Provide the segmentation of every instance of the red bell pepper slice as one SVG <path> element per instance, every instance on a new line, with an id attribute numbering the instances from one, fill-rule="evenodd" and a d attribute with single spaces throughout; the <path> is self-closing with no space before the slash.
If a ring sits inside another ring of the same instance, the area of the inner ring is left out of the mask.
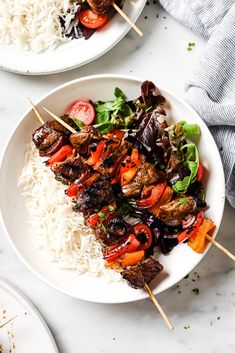
<path id="1" fill-rule="evenodd" d="M 61 162 L 65 160 L 66 158 L 72 154 L 73 150 L 73 149 L 70 145 L 66 145 L 62 147 L 61 147 L 59 151 L 58 151 L 50 157 L 46 163 L 46 165 L 50 167 L 55 163 Z"/>
<path id="2" fill-rule="evenodd" d="M 74 197 L 77 196 L 78 192 L 78 188 L 79 188 L 78 184 L 74 183 L 73 183 L 66 189 L 68 190 L 65 190 L 66 195 L 70 197 Z"/>
<path id="3" fill-rule="evenodd" d="M 188 228 L 179 234 L 177 237 L 178 242 L 180 243 L 184 241 L 194 235 L 195 235 L 198 229 L 202 223 L 203 221 L 204 213 L 201 211 L 199 211 L 197 215 L 194 223 Z"/>
<path id="4" fill-rule="evenodd" d="M 97 146 L 95 150 L 96 151 L 92 151 L 92 147 L 90 145 L 90 150 L 91 156 L 88 158 L 87 163 L 89 165 L 94 165 L 99 159 L 100 158 L 105 147 L 105 141 L 101 141 Z"/>
<path id="5" fill-rule="evenodd" d="M 142 244 L 139 249 L 141 250 L 145 250 L 149 248 L 151 246 L 152 242 L 152 234 L 151 230 L 147 225 L 143 224 L 139 224 L 135 226 L 134 225 L 134 229 L 136 237 L 141 243 Z"/>
<path id="6" fill-rule="evenodd" d="M 127 253 L 135 251 L 139 249 L 141 245 L 141 242 L 132 234 L 130 234 L 126 240 L 125 242 L 111 250 L 104 254 L 104 259 L 108 261 L 108 262 L 113 261 L 118 258 L 125 253 Z"/>
<path id="7" fill-rule="evenodd" d="M 89 216 L 86 220 L 87 225 L 91 227 L 96 227 L 98 223 L 99 222 L 105 220 L 106 220 L 115 212 L 117 208 L 116 201 L 115 201 L 110 204 L 106 206 L 105 206 L 98 212 Z M 102 219 L 103 218 L 105 219 Z"/>
<path id="8" fill-rule="evenodd" d="M 122 139 L 125 133 L 125 131 L 117 130 L 114 130 L 110 131 L 107 135 L 107 137 L 111 138 L 115 138 Z"/>
<path id="9" fill-rule="evenodd" d="M 137 205 L 142 208 L 149 208 L 156 204 L 160 199 L 166 187 L 166 185 L 165 183 L 161 183 L 154 186 L 154 187 L 151 191 L 151 195 L 148 197 L 137 201 Z"/>

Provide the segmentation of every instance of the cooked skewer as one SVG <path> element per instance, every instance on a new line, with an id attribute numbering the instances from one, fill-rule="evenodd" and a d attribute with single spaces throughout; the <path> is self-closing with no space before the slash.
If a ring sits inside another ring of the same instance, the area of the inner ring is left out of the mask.
<path id="1" fill-rule="evenodd" d="M 210 236 L 207 233 L 206 236 L 207 240 L 211 242 L 214 245 L 232 260 L 235 261 L 235 256 L 229 251 L 215 240 Z M 43 108 L 44 110 L 62 125 L 66 128 L 72 133 L 75 133 L 78 132 L 53 113 L 48 110 L 44 107 Z M 37 109 L 30 99 L 29 100 L 32 105 L 32 108 L 34 111 L 39 120 L 43 125 L 44 121 Z"/>
<path id="2" fill-rule="evenodd" d="M 147 284 L 145 283 L 144 287 L 150 298 L 154 304 L 157 308 L 163 318 L 170 329 L 171 330 L 173 330 L 174 327 L 159 303 L 158 302 L 153 293 Z M 76 133 L 77 131 L 73 129 L 61 119 L 57 116 L 48 110 L 44 107 L 43 108 L 44 110 L 59 122 L 65 127 L 68 128 L 69 126 L 69 131 Z M 37 109 L 33 104 L 31 101 L 30 101 L 34 109 L 33 109 L 40 122 L 43 121 L 44 124 L 44 122 L 43 118 L 40 115 Z M 40 120 L 38 116 L 38 114 L 40 116 Z"/>
<path id="3" fill-rule="evenodd" d="M 143 36 L 143 32 L 137 27 L 123 11 L 114 1 L 111 5 L 114 7 L 114 8 L 124 19 L 136 32 L 141 38 Z"/>
<path id="4" fill-rule="evenodd" d="M 167 325 L 171 331 L 175 328 L 174 327 L 170 320 L 167 316 L 165 312 L 159 303 L 151 290 L 147 284 L 145 282 L 144 287 L 145 289 L 152 301 L 160 313 L 162 317 L 165 321 Z"/>
<path id="5" fill-rule="evenodd" d="M 2 324 L 0 324 L 0 330 L 2 328 L 14 320 L 17 316 L 17 315 L 13 317 L 4 323 Z"/>

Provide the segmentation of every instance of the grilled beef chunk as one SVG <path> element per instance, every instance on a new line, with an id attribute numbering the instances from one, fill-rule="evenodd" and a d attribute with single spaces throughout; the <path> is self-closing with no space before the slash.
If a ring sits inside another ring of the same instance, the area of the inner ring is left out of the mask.
<path id="1" fill-rule="evenodd" d="M 156 169 L 154 165 L 147 162 L 145 162 L 141 167 L 131 183 L 128 184 L 123 186 L 122 189 L 123 194 L 127 197 L 135 197 L 139 196 L 141 192 L 144 185 L 150 185 L 154 183 L 159 180 L 159 173 Z"/>
<path id="2" fill-rule="evenodd" d="M 95 182 L 83 192 L 79 195 L 78 200 L 79 210 L 85 214 L 85 215 L 89 215 L 93 213 L 94 213 L 94 209 L 100 209 L 103 205 L 108 203 L 112 200 L 113 196 L 112 185 L 111 187 L 110 181 L 106 180 L 100 180 L 96 182 Z"/>
<path id="3" fill-rule="evenodd" d="M 108 222 L 106 226 L 106 233 L 104 238 L 102 239 L 104 244 L 107 245 L 117 245 L 122 238 L 130 233 L 132 229 L 132 227 L 128 224 L 121 218 L 120 217 L 116 217 L 108 221 Z"/>
<path id="4" fill-rule="evenodd" d="M 39 151 L 40 156 L 49 156 L 53 154 L 61 148 L 68 140 L 70 133 L 68 130 L 55 120 L 49 121 L 44 124 L 34 131 L 32 135 L 32 139 L 35 145 Z M 72 121 L 67 114 L 60 118 L 62 119 L 71 126 L 75 128 L 73 121 Z"/>
<path id="5" fill-rule="evenodd" d="M 121 141 L 120 145 L 113 150 L 112 152 L 110 151 L 109 155 L 101 161 L 103 162 L 99 164 L 98 163 L 96 167 L 92 167 L 97 170 L 103 174 L 109 174 L 111 175 L 119 162 L 121 161 L 124 156 L 126 156 L 131 145 L 128 141 Z M 106 148 L 109 148 L 108 143 L 106 143 Z"/>
<path id="6" fill-rule="evenodd" d="M 71 134 L 70 139 L 70 141 L 72 145 L 76 150 L 78 152 L 82 154 L 86 154 L 88 150 L 88 146 L 93 142 L 97 142 L 102 139 L 102 134 L 92 126 L 87 126 L 83 128 L 80 131 L 75 134 Z"/>
<path id="7" fill-rule="evenodd" d="M 63 184 L 67 184 L 71 182 L 74 182 L 75 180 L 80 178 L 82 174 L 83 174 L 90 171 L 92 169 L 87 165 L 85 164 L 81 156 L 80 157 L 79 155 L 74 158 L 68 158 L 63 162 L 54 164 L 51 168 L 55 175 L 55 179 L 62 182 Z"/>
<path id="8" fill-rule="evenodd" d="M 182 221 L 187 215 L 192 213 L 195 211 L 196 207 L 196 202 L 194 197 L 190 196 L 184 196 L 180 198 L 178 198 L 164 205 L 160 206 L 159 212 L 157 217 L 167 225 L 171 226 L 175 226 L 180 225 Z"/>
<path id="9" fill-rule="evenodd" d="M 150 257 L 140 262 L 135 265 L 127 267 L 126 269 L 121 272 L 122 277 L 128 281 L 131 287 L 136 288 L 143 288 L 145 283 L 149 283 L 150 282 L 163 270 L 163 266 L 156 260 L 152 257 Z"/>
<path id="10" fill-rule="evenodd" d="M 94 12 L 100 15 L 103 15 L 107 13 L 110 6 L 113 1 L 111 0 L 87 0 L 87 1 L 93 12 Z"/>

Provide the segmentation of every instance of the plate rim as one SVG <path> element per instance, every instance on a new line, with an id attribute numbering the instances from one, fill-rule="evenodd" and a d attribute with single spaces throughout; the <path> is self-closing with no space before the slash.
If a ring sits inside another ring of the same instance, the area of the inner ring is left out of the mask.
<path id="1" fill-rule="evenodd" d="M 59 353 L 59 351 L 56 343 L 51 331 L 42 315 L 39 311 L 31 301 L 16 285 L 12 284 L 9 280 L 2 276 L 0 276 L 0 286 L 2 287 L 10 293 L 19 303 L 23 305 L 24 304 L 29 308 L 31 312 L 30 314 L 34 316 L 33 320 L 37 319 L 41 326 L 44 330 L 48 338 L 51 343 L 52 348 L 54 351 L 54 353 Z"/>
<path id="2" fill-rule="evenodd" d="M 129 32 L 132 28 L 129 24 L 121 35 L 104 50 L 92 57 L 87 59 L 81 63 L 68 66 L 65 66 L 56 70 L 45 70 L 45 69 L 41 71 L 39 70 L 32 70 L 34 71 L 16 69 L 11 66 L 3 65 L 0 62 L 0 69 L 4 70 L 4 71 L 22 75 L 33 76 L 47 75 L 51 75 L 68 71 L 87 65 L 87 64 L 96 60 L 104 55 L 115 47 Z M 146 6 L 147 0 L 140 0 L 143 2 L 140 6 L 139 12 L 136 15 L 131 21 L 135 24 L 139 18 L 145 6 Z M 5 47 L 2 45 L 0 45 L 0 49 Z"/>
<path id="3" fill-rule="evenodd" d="M 20 253 L 10 236 L 3 218 L 2 209 L 2 205 L 0 202 L 0 221 L 8 241 L 18 257 L 31 272 L 38 278 L 51 287 L 65 294 L 80 300 L 97 303 L 106 304 L 118 304 L 139 301 L 148 298 L 148 294 L 144 291 L 141 297 L 128 300 L 111 301 L 107 302 L 105 301 L 81 297 L 78 296 L 67 291 L 56 284 L 52 283 L 37 271 Z M 211 136 L 219 158 L 221 174 L 221 178 L 223 193 L 221 197 L 221 214 L 219 219 L 217 219 L 218 225 L 217 231 L 213 234 L 213 238 L 216 238 L 220 228 L 224 212 L 225 202 L 225 181 L 224 170 L 218 148 L 212 135 L 206 124 L 200 116 L 188 103 L 166 88 L 160 85 L 159 86 L 155 79 L 154 81 L 159 89 L 164 91 L 189 109 L 193 115 L 197 115 L 203 125 L 209 132 Z M 60 90 L 76 83 L 97 79 L 97 80 L 106 78 L 111 79 L 120 79 L 132 81 L 140 83 L 144 81 L 145 79 L 138 76 L 115 74 L 99 74 L 97 75 L 89 75 L 66 82 L 54 88 L 35 101 L 35 105 L 37 105 L 46 98 Z M 22 114 L 16 126 L 12 129 L 6 142 L 0 157 L 0 177 L 1 179 L 2 166 L 8 146 L 15 132 L 26 116 L 31 112 L 32 108 L 29 108 L 26 112 Z M 212 244 L 209 243 L 206 250 L 199 259 L 190 269 L 186 269 L 184 273 L 174 284 L 175 285 L 196 267 L 203 259 L 209 250 Z M 154 295 L 162 293 L 172 287 L 173 285 L 169 284 L 165 289 L 159 292 L 157 286 L 153 291 Z"/>

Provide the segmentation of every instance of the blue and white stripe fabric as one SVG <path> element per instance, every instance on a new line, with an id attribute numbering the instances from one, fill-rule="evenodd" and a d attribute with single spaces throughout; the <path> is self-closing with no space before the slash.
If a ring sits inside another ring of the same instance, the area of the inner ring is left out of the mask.
<path id="1" fill-rule="evenodd" d="M 202 55 L 196 68 L 192 76 L 186 85 L 186 99 L 200 115 L 209 127 L 214 137 L 219 149 L 224 167 L 226 182 L 226 196 L 231 205 L 235 208 L 235 0 L 159 0 L 162 5 L 171 15 L 198 34 L 208 40 L 207 46 L 205 51 Z"/>

